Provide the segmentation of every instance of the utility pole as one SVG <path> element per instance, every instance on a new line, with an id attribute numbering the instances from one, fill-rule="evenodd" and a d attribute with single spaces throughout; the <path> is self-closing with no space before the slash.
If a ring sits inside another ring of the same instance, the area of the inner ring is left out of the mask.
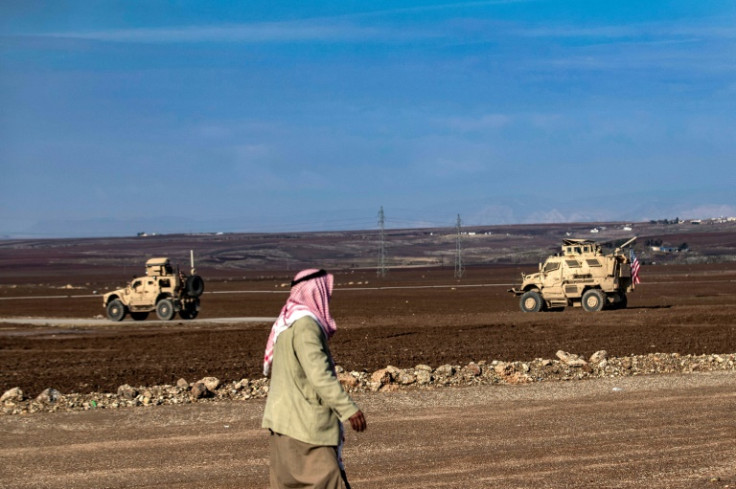
<path id="1" fill-rule="evenodd" d="M 456 246 L 455 267 L 454 276 L 458 279 L 462 278 L 464 271 L 464 266 L 462 260 L 461 233 L 461 227 L 462 223 L 459 213 L 457 217 L 456 230 Z"/>
<path id="2" fill-rule="evenodd" d="M 377 275 L 380 277 L 385 277 L 387 270 L 386 264 L 385 225 L 385 217 L 382 205 L 378 214 L 380 247 L 377 271 Z"/>

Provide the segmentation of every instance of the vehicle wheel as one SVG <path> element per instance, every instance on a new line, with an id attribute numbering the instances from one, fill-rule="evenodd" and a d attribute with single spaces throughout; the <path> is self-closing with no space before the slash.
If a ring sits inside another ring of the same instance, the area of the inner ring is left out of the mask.
<path id="1" fill-rule="evenodd" d="M 156 308 L 156 313 L 159 319 L 164 320 L 171 320 L 174 316 L 174 307 L 173 302 L 169 299 L 162 299 L 157 303 Z"/>
<path id="2" fill-rule="evenodd" d="M 615 309 L 625 309 L 627 306 L 627 297 L 625 293 L 618 293 L 616 294 L 618 301 L 613 303 L 612 308 Z"/>
<path id="3" fill-rule="evenodd" d="M 542 310 L 544 305 L 544 301 L 539 293 L 535 291 L 527 291 L 521 296 L 520 303 L 521 310 L 524 312 L 538 312 Z"/>
<path id="4" fill-rule="evenodd" d="M 204 280 L 200 276 L 196 275 L 192 275 L 187 278 L 185 286 L 187 294 L 192 297 L 199 297 L 204 291 Z"/>
<path id="5" fill-rule="evenodd" d="M 110 320 L 115 321 L 122 321 L 124 317 L 126 312 L 125 307 L 119 299 L 115 299 L 109 303 L 106 308 L 107 315 Z"/>
<path id="6" fill-rule="evenodd" d="M 138 321 L 146 320 L 149 314 L 148 312 L 131 312 L 130 314 L 133 320 Z"/>
<path id="7" fill-rule="evenodd" d="M 198 312 L 195 308 L 191 310 L 187 309 L 188 310 L 181 310 L 180 309 L 179 314 L 181 318 L 187 320 L 194 319 L 198 316 Z"/>
<path id="8" fill-rule="evenodd" d="M 598 289 L 590 289 L 584 293 L 582 297 L 582 305 L 583 309 L 589 312 L 594 312 L 601 311 L 605 305 L 606 299 L 604 294 Z"/>

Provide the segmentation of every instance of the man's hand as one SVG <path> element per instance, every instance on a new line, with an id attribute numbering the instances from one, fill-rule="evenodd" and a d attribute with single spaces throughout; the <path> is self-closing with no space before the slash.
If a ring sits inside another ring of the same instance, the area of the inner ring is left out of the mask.
<path id="1" fill-rule="evenodd" d="M 349 418 L 352 429 L 358 432 L 361 432 L 365 430 L 367 426 L 367 423 L 365 419 L 364 414 L 360 410 Z"/>

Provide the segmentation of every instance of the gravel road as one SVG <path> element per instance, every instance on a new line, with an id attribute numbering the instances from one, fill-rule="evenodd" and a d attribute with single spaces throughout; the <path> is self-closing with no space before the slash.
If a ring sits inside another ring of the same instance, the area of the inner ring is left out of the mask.
<path id="1" fill-rule="evenodd" d="M 9 318 L 0 318 L 0 324 L 24 325 L 58 327 L 76 326 L 105 327 L 116 327 L 122 324 L 108 319 L 75 318 L 41 317 L 11 317 Z M 233 317 L 229 318 L 213 318 L 188 320 L 187 323 L 193 326 L 207 324 L 232 324 L 272 322 L 275 321 L 276 317 Z M 146 326 L 157 326 L 170 324 L 170 321 L 154 320 L 152 319 L 145 322 Z M 136 324 L 133 320 L 129 320 L 124 323 Z"/>
<path id="2" fill-rule="evenodd" d="M 687 375 L 663 375 L 574 382 L 537 383 L 520 386 L 486 386 L 358 395 L 356 399 L 368 416 L 369 430 L 362 434 L 348 432 L 345 459 L 354 489 L 485 488 L 561 488 L 582 487 L 675 489 L 736 487 L 736 378 L 733 373 L 700 373 Z M 189 405 L 0 417 L 0 487 L 18 489 L 88 487 L 264 488 L 268 486 L 267 435 L 259 426 L 264 400 Z"/>

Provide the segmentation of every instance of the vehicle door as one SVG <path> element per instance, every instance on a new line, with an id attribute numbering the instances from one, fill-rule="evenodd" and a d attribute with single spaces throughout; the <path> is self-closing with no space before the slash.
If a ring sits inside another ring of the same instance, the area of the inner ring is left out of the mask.
<path id="1" fill-rule="evenodd" d="M 548 260 L 542 267 L 543 276 L 542 283 L 545 299 L 565 297 L 562 288 L 562 269 L 560 260 Z"/>
<path id="2" fill-rule="evenodd" d="M 157 288 L 153 277 L 142 277 L 137 279 L 131 284 L 132 292 L 130 302 L 130 306 L 152 306 L 154 305 L 157 292 Z"/>

